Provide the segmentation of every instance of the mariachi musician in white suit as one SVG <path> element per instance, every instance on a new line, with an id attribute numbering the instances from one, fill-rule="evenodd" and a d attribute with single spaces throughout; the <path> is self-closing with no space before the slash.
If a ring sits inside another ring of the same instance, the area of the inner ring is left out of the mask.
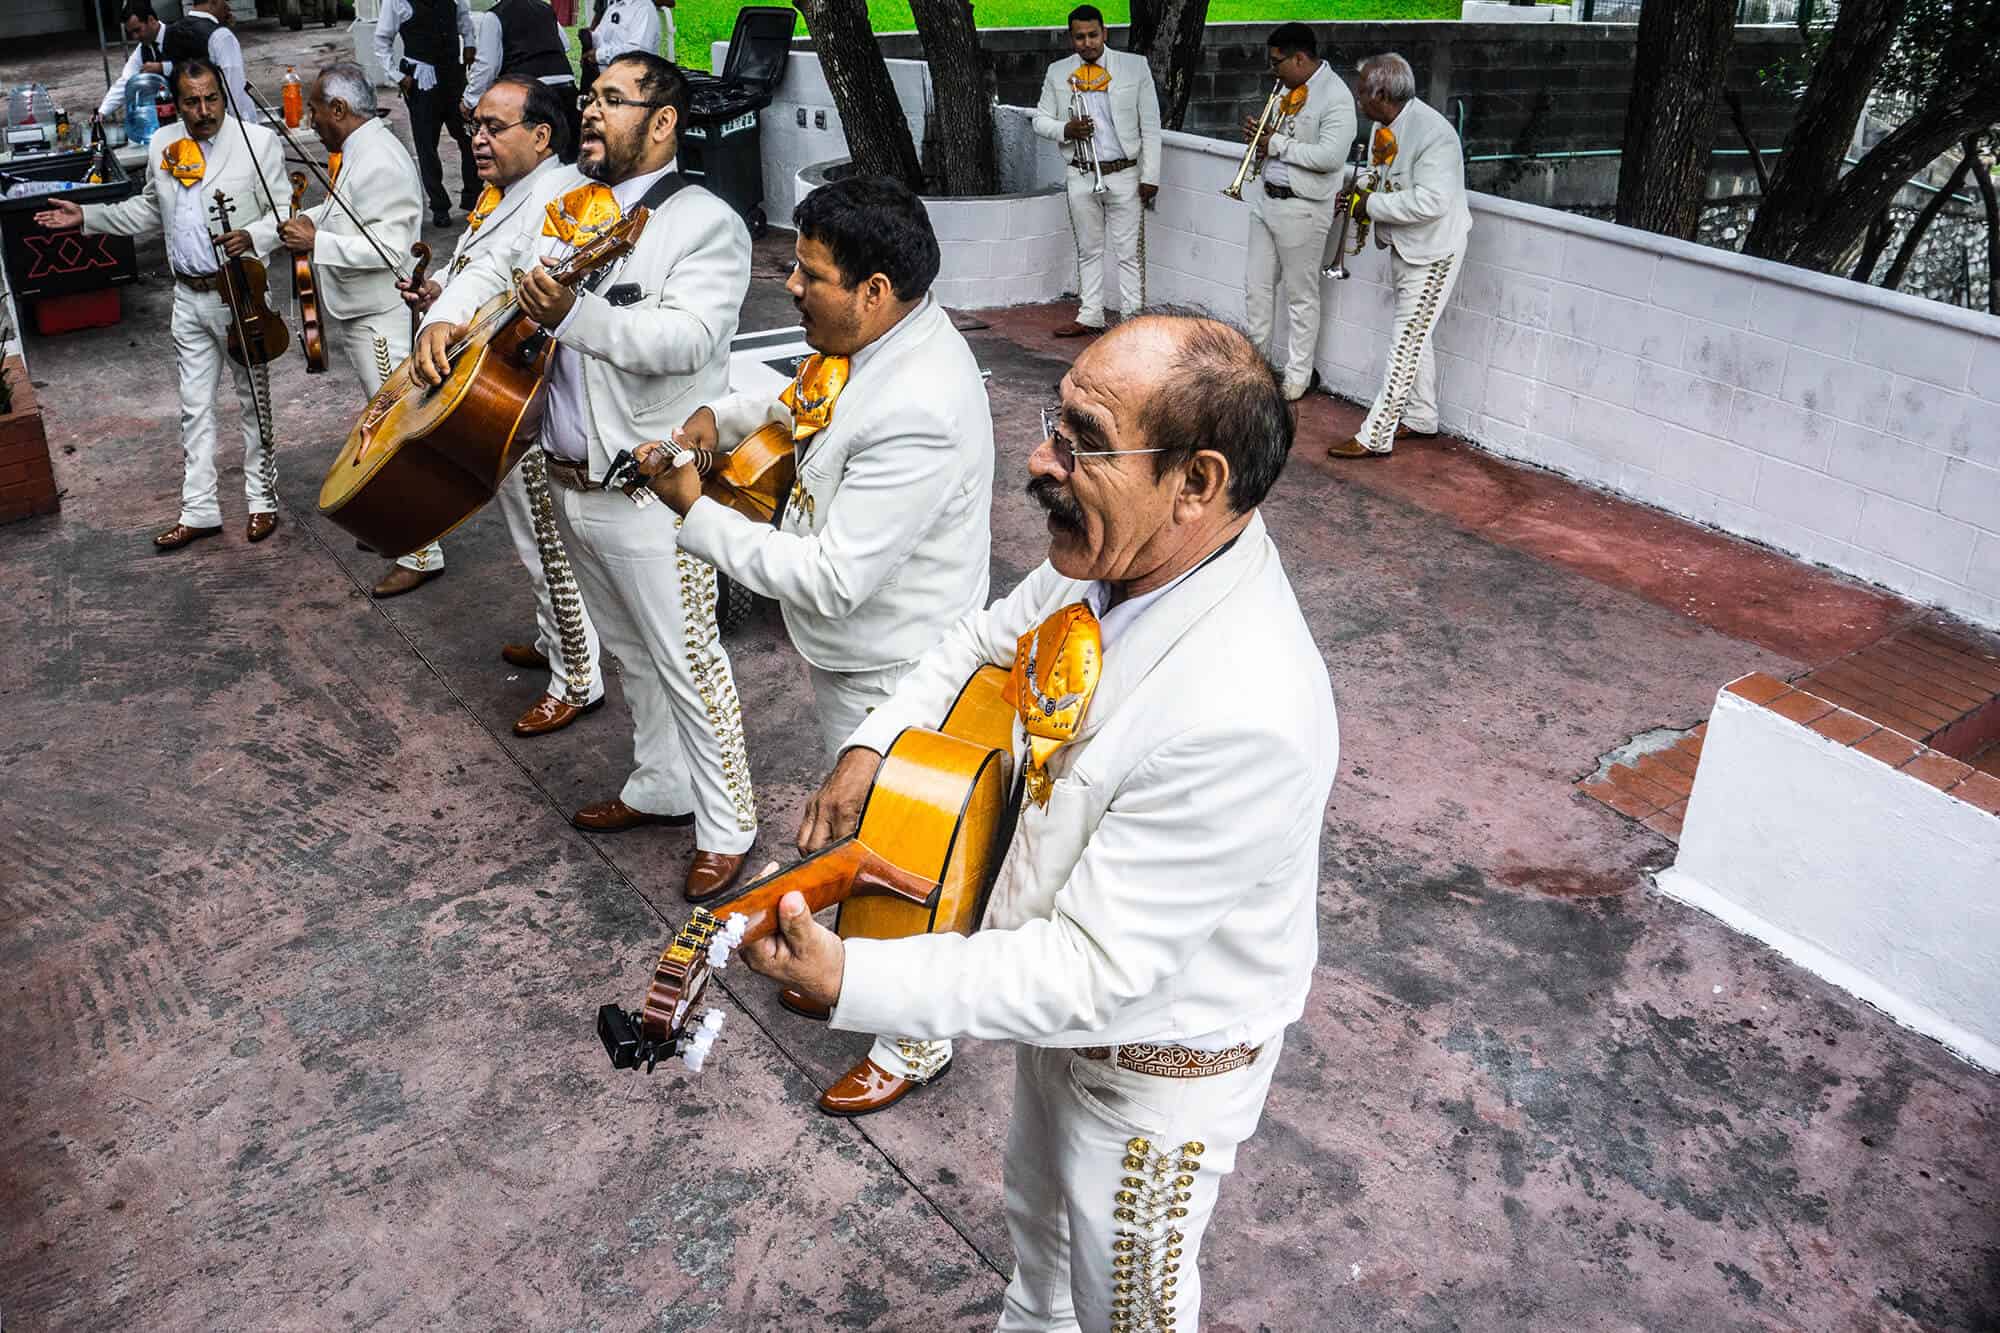
<path id="1" fill-rule="evenodd" d="M 1357 436 L 1328 446 L 1328 455 L 1341 459 L 1389 456 L 1397 439 L 1430 437 L 1440 429 L 1433 334 L 1463 268 L 1471 223 L 1464 178 L 1463 148 L 1457 132 L 1442 114 L 1416 97 L 1414 72 L 1403 56 L 1389 52 L 1360 62 L 1356 90 L 1363 112 L 1378 124 L 1370 139 L 1380 141 L 1387 164 L 1378 170 L 1374 186 L 1351 201 L 1357 218 L 1372 219 L 1379 238 L 1390 243 L 1395 309 L 1383 384 Z"/>
<path id="2" fill-rule="evenodd" d="M 329 197 L 291 219 L 264 218 L 231 243 L 264 248 L 281 242 L 289 252 L 312 255 L 324 335 L 329 353 L 339 353 L 356 378 L 365 404 L 411 350 L 411 323 L 397 286 L 397 264 L 407 263 L 422 223 L 421 185 L 415 162 L 386 122 L 376 116 L 375 88 L 359 65 L 339 61 L 319 71 L 308 98 L 314 132 L 329 152 L 330 176 L 339 201 Z M 373 592 L 379 598 L 407 592 L 443 571 L 443 551 L 435 544 L 400 558 Z"/>
<path id="3" fill-rule="evenodd" d="M 679 547 L 676 517 L 657 503 L 641 506 L 605 481 L 617 456 L 666 437 L 702 404 L 722 398 L 727 386 L 729 345 L 749 283 L 751 238 L 735 210 L 676 170 L 677 136 L 688 111 L 689 84 L 676 67 L 655 55 L 633 51 L 610 63 L 600 75 L 585 109 L 579 163 L 547 176 L 528 202 L 543 221 L 515 229 L 512 242 L 477 255 L 432 307 L 419 337 L 412 370 L 421 383 L 438 382 L 450 369 L 447 353 L 483 301 L 518 285 L 522 309 L 556 339 L 539 442 L 565 547 L 603 644 L 623 662 L 625 694 L 633 715 L 635 768 L 617 797 L 576 810 L 571 822 L 590 832 L 614 833 L 649 825 L 694 826 L 696 850 L 684 886 L 691 902 L 713 897 L 733 883 L 756 836 L 757 819 L 737 692 L 715 618 L 716 570 Z M 644 204 L 652 211 L 631 252 L 573 290 L 546 271 Z"/>
<path id="4" fill-rule="evenodd" d="M 1269 355 L 1273 350 L 1274 308 L 1281 305 L 1287 317 L 1287 356 L 1280 369 L 1286 400 L 1295 402 L 1310 389 L 1319 333 L 1324 252 L 1356 127 L 1355 101 L 1347 85 L 1317 53 L 1314 31 L 1305 23 L 1287 23 L 1274 30 L 1267 45 L 1271 68 L 1284 89 L 1273 125 L 1267 126 L 1261 185 L 1253 193 L 1247 264 L 1246 314 L 1250 337 Z"/>
<path id="5" fill-rule="evenodd" d="M 1030 491 L 1049 513 L 1050 559 L 998 603 L 961 621 L 861 725 L 808 812 L 826 838 L 851 832 L 879 759 L 902 728 L 937 724 L 967 677 L 986 664 L 1011 668 L 1021 711 L 1014 750 L 1024 792 L 1017 823 L 977 934 L 843 941 L 814 922 L 797 893 L 779 903 L 780 932 L 745 947 L 748 964 L 833 1007 L 835 1028 L 1010 1039 L 1020 1044 L 1005 1170 L 1009 1232 L 1018 1262 L 999 1323 L 1001 1330 L 1199 1327 L 1198 1249 L 1224 1177 L 1258 1122 L 1287 1025 L 1301 1016 L 1315 965 L 1319 846 L 1339 745 L 1327 670 L 1256 506 L 1280 472 L 1294 431 L 1273 373 L 1245 337 L 1211 320 L 1152 316 L 1128 323 L 1085 352 L 1065 378 L 1052 434 L 1029 455 Z"/>
<path id="6" fill-rule="evenodd" d="M 176 352 L 184 464 L 182 505 L 178 523 L 153 538 L 158 549 L 174 549 L 222 531 L 217 488 L 215 394 L 223 365 L 230 367 L 242 413 L 248 541 L 260 541 L 276 527 L 276 465 L 267 366 L 247 369 L 227 357 L 231 313 L 216 284 L 220 263 L 212 239 L 215 195 L 226 195 L 233 223 L 259 220 L 286 191 L 282 150 L 272 132 L 229 116 L 217 69 L 205 61 L 183 60 L 173 77 L 180 120 L 155 132 L 148 146 L 148 168 L 142 194 L 115 204 L 78 205 L 57 199 L 35 219 L 44 226 L 131 236 L 161 229 L 175 285 L 171 330 Z"/>
<path id="7" fill-rule="evenodd" d="M 683 519 L 680 544 L 738 582 L 780 602 L 791 641 L 809 666 L 818 721 L 829 764 L 870 711 L 886 702 L 911 668 L 953 625 L 988 601 L 994 440 L 989 401 L 972 350 L 928 291 L 941 263 L 938 246 L 921 199 L 893 179 L 863 177 L 840 181 L 813 191 L 796 209 L 796 262 L 788 284 L 814 355 L 780 398 L 741 392 L 702 408 L 686 422 L 679 443 L 713 451 L 774 422 L 796 441 L 797 483 L 775 530 L 700 495 L 700 479 L 691 466 L 658 476 L 652 485 Z M 869 1054 L 819 1098 L 825 1113 L 848 1118 L 881 1110 L 945 1072 L 952 1045 L 878 1035 Z M 786 993 L 786 1008 L 823 1020 L 827 1011 Z"/>
<path id="8" fill-rule="evenodd" d="M 1105 325 L 1103 274 L 1107 251 L 1119 266 L 1119 296 L 1121 312 L 1129 318 L 1143 306 L 1145 289 L 1142 249 L 1143 212 L 1158 192 L 1161 160 L 1161 114 L 1149 64 L 1143 55 L 1107 49 L 1104 19 L 1095 6 L 1082 4 L 1069 14 L 1068 31 L 1075 53 L 1049 66 L 1032 124 L 1036 134 L 1056 142 L 1065 153 L 1068 204 L 1078 254 L 1079 308 L 1075 319 L 1054 330 L 1056 337 L 1077 337 L 1101 332 Z"/>

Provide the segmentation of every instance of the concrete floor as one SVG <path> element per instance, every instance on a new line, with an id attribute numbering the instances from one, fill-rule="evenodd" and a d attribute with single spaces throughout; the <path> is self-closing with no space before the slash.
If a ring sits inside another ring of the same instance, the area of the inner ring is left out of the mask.
<path id="1" fill-rule="evenodd" d="M 1004 1046 L 964 1042 L 954 1075 L 889 1113 L 854 1123 L 820 1118 L 810 1101 L 866 1044 L 783 1013 L 765 982 L 731 972 L 729 1029 L 706 1074 L 613 1075 L 590 1029 L 599 1002 L 637 1004 L 673 920 L 690 840 L 674 829 L 590 839 L 563 817 L 617 789 L 630 755 L 622 701 L 550 739 L 520 742 L 506 728 L 539 687 L 495 656 L 530 625 L 527 586 L 492 510 L 447 540 L 450 573 L 412 596 L 377 605 L 364 595 L 380 564 L 311 510 L 318 479 L 360 405 L 351 383 L 279 367 L 285 526 L 257 548 L 241 541 L 241 470 L 224 472 L 225 537 L 161 557 L 147 539 L 174 519 L 180 477 L 157 241 L 119 327 L 30 343 L 65 498 L 61 515 L 0 530 L 0 960 L 6 1071 L 0 1168 L 0 1314 L 11 1328 L 987 1329 L 1010 1266 L 998 1180 L 1011 1066 Z M 1336 681 L 1345 760 L 1325 824 L 1320 971 L 1307 1018 L 1291 1032 L 1261 1132 L 1242 1155 L 1203 1253 L 1208 1329 L 1974 1329 L 2000 1326 L 1999 1084 L 1768 952 L 1645 888 L 1671 846 L 1570 786 L 1634 732 L 1699 721 L 1719 684 L 1754 668 L 1789 676 L 1920 616 L 1895 598 L 1449 443 L 1337 468 L 1322 453 L 1360 414 L 1318 398 L 1266 513 Z M 1075 346 L 1045 338 L 1066 309 L 991 313 L 970 337 L 992 380 L 997 432 L 994 587 L 1005 588 L 1042 557 L 1042 528 L 1020 490 L 1036 412 Z M 759 851 L 781 857 L 819 767 L 804 671 L 768 608 L 731 640 L 764 825 Z M 789 323 L 782 238 L 763 243 L 743 328 Z M 302 58 L 268 23 L 246 34 L 253 63 Z"/>

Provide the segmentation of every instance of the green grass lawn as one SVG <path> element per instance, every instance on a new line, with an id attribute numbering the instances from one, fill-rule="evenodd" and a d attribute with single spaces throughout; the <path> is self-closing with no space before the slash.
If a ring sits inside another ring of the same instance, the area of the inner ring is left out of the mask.
<path id="1" fill-rule="evenodd" d="M 1276 23 L 1288 20 L 1458 19 L 1459 0 L 1210 0 L 1209 22 L 1250 21 Z M 739 5 L 715 0 L 680 0 L 675 11 L 678 56 L 691 68 L 708 69 L 710 43 L 729 40 Z M 974 0 L 974 12 L 981 27 L 1059 26 L 1078 0 Z M 907 0 L 869 0 L 870 19 L 878 31 L 910 30 L 914 26 Z M 1114 25 L 1129 19 L 1129 4 L 1113 0 L 1098 0 L 1098 6 Z M 805 34 L 802 18 L 797 32 Z"/>

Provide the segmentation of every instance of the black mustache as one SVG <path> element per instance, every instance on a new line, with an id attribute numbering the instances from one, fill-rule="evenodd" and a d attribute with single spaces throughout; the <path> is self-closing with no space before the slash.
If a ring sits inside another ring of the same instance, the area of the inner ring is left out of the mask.
<path id="1" fill-rule="evenodd" d="M 1084 516 L 1081 507 L 1056 478 L 1044 476 L 1032 479 L 1026 486 L 1026 493 L 1042 508 L 1056 526 L 1070 532 L 1082 532 L 1084 525 Z"/>

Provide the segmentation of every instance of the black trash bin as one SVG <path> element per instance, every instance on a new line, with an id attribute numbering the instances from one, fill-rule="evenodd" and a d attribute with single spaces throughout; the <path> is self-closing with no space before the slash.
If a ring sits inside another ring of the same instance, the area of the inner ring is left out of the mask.
<path id="1" fill-rule="evenodd" d="M 797 11 L 788 6 L 748 6 L 739 11 L 722 73 L 718 75 L 689 71 L 691 103 L 689 119 L 681 134 L 679 167 L 738 211 L 754 236 L 760 236 L 768 229 L 763 200 L 759 112 L 769 105 L 788 58 Z"/>
<path id="2" fill-rule="evenodd" d="M 116 202 L 137 192 L 134 184 L 112 154 L 83 150 L 17 159 L 0 167 L 0 240 L 12 289 L 18 298 L 66 295 L 132 282 L 137 278 L 133 238 L 103 234 L 53 233 L 36 223 L 33 216 L 58 198 L 79 204 Z M 106 177 L 102 184 L 82 184 L 101 155 Z M 37 187 L 59 185 L 64 187 L 43 192 Z"/>

